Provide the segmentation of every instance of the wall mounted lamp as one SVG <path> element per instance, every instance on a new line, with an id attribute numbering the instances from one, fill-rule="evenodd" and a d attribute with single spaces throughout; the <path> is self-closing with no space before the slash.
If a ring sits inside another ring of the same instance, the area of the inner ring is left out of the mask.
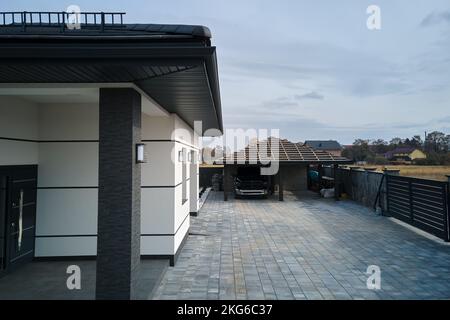
<path id="1" fill-rule="evenodd" d="M 145 148 L 145 144 L 139 143 L 137 144 L 136 145 L 136 163 L 145 163 L 146 161 Z"/>

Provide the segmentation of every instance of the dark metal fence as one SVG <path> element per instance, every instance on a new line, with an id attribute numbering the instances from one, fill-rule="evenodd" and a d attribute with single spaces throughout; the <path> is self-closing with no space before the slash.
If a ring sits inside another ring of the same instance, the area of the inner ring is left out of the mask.
<path id="1" fill-rule="evenodd" d="M 387 175 L 387 207 L 388 211 L 392 216 L 439 237 L 450 242 L 449 225 L 449 186 L 447 182 L 444 182 L 392 175 Z"/>
<path id="2" fill-rule="evenodd" d="M 379 206 L 384 211 L 386 211 L 385 198 L 386 193 L 385 188 L 385 182 L 383 179 L 383 173 L 370 170 L 358 169 L 352 169 L 345 167 L 339 167 L 337 173 L 337 179 L 340 186 L 340 194 L 345 193 L 347 197 L 368 207 L 372 208 L 375 206 Z M 323 166 L 323 175 L 331 177 L 335 176 L 333 166 Z"/>
<path id="3" fill-rule="evenodd" d="M 370 170 L 340 167 L 338 170 L 337 178 L 342 186 L 341 192 L 346 193 L 349 198 L 362 204 L 369 207 L 380 207 L 383 214 L 396 218 L 432 234 L 446 241 L 450 241 L 450 183 L 448 182 L 399 176 L 399 170 L 388 170 L 383 173 Z M 323 166 L 323 174 L 329 176 L 334 176 L 334 168 L 330 166 Z"/>

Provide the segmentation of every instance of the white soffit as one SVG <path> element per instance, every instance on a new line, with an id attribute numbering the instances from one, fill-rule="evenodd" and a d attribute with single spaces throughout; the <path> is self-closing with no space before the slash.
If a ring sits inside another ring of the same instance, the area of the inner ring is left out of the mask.
<path id="1" fill-rule="evenodd" d="M 70 103 L 99 103 L 99 88 L 133 88 L 141 94 L 142 100 L 142 112 L 151 116 L 169 116 L 168 112 L 138 87 L 131 83 L 80 84 L 13 84 L 0 84 L 0 96 L 16 96 L 37 103 L 59 103 L 63 104 Z"/>

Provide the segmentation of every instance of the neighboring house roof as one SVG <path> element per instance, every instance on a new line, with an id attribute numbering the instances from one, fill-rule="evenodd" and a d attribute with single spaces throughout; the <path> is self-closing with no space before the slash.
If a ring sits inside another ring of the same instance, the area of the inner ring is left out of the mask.
<path id="1" fill-rule="evenodd" d="M 417 148 L 411 147 L 400 147 L 385 153 L 385 157 L 389 159 L 397 155 L 410 154 L 414 151 L 418 149 Z"/>
<path id="2" fill-rule="evenodd" d="M 209 129 L 217 129 L 223 132 L 222 116 L 216 53 L 216 48 L 211 45 L 211 33 L 207 27 L 192 25 L 177 25 L 106 23 L 102 24 L 96 23 L 81 24 L 81 29 L 68 30 L 63 23 L 37 23 L 35 15 L 33 23 L 19 15 L 19 22 L 13 23 L 0 22 L 0 83 L 133 83 L 147 94 L 170 113 L 176 113 L 193 128 L 194 122 L 201 120 L 203 133 Z M 58 21 L 62 20 L 62 16 L 58 15 Z"/>
<path id="3" fill-rule="evenodd" d="M 337 141 L 333 140 L 307 140 L 306 142 L 305 140 L 305 145 L 317 150 L 342 150 L 342 147 Z"/>
<path id="4" fill-rule="evenodd" d="M 344 157 L 333 155 L 325 151 L 315 150 L 301 143 L 294 143 L 284 139 L 270 138 L 269 139 L 250 143 L 245 149 L 238 151 L 227 157 L 225 163 L 228 164 L 255 163 L 267 163 L 270 161 L 278 161 L 282 163 L 350 163 L 352 161 Z M 217 163 L 222 163 L 222 161 L 217 161 Z"/>

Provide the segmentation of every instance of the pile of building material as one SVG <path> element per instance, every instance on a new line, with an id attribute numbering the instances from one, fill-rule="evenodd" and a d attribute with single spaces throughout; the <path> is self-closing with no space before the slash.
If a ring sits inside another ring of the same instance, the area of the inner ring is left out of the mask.
<path id="1" fill-rule="evenodd" d="M 320 192 L 321 196 L 325 198 L 330 198 L 334 197 L 335 190 L 333 189 L 335 188 L 331 188 L 327 189 L 321 189 Z"/>

